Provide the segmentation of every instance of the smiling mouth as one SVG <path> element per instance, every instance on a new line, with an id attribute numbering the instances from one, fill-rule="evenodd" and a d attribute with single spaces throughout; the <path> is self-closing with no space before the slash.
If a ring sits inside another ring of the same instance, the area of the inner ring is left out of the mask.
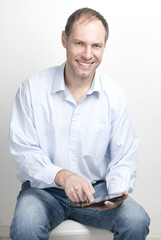
<path id="1" fill-rule="evenodd" d="M 83 66 L 89 66 L 93 64 L 95 62 L 88 63 L 82 62 L 77 60 L 78 63 Z"/>

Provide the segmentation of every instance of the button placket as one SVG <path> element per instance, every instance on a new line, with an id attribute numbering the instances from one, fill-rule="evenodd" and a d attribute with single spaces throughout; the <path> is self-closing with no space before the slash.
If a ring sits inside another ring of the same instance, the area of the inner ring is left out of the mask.
<path id="1" fill-rule="evenodd" d="M 74 110 L 71 122 L 70 136 L 69 139 L 69 168 L 72 172 L 73 171 L 77 170 L 77 163 L 78 155 L 79 145 L 80 129 L 80 114 L 78 112 L 78 105 Z"/>

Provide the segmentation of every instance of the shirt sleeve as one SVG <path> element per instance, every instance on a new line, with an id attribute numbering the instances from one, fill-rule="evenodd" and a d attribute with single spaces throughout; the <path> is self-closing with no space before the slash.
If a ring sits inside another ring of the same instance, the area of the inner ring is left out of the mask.
<path id="1" fill-rule="evenodd" d="M 48 184 L 53 184 L 56 175 L 58 171 L 62 169 L 62 168 L 53 164 L 45 153 L 41 148 L 38 138 L 37 139 L 36 129 L 34 125 L 34 115 L 32 109 L 32 101 L 30 93 L 29 84 L 27 79 L 22 85 L 18 91 L 15 98 L 10 125 L 9 140 L 9 145 L 12 156 L 18 169 L 26 176 L 28 176 L 26 180 L 30 180 L 34 181 L 41 182 Z"/>
<path id="2" fill-rule="evenodd" d="M 109 193 L 123 192 L 125 190 L 132 192 L 136 177 L 136 173 L 138 161 L 138 140 L 132 122 L 127 97 L 124 93 L 120 98 L 118 105 L 113 114 L 111 129 L 111 137 L 110 142 L 108 148 L 108 156 L 110 160 L 106 177 L 107 188 Z"/>

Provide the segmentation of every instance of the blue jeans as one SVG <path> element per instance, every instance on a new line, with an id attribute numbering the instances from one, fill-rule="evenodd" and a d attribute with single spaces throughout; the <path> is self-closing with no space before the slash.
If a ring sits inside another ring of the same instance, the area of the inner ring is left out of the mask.
<path id="1" fill-rule="evenodd" d="M 22 188 L 19 194 L 17 201 L 14 217 L 11 225 L 10 232 L 10 237 L 14 240 L 45 240 L 49 239 L 49 231 L 59 225 L 63 221 L 67 219 L 71 219 L 84 224 L 99 228 L 106 229 L 114 233 L 114 240 L 145 240 L 148 234 L 149 230 L 150 219 L 144 209 L 130 197 L 125 200 L 122 205 L 117 208 L 117 209 L 100 211 L 86 208 L 86 209 L 73 208 L 69 208 L 67 204 L 69 200 L 65 193 L 63 189 L 53 188 L 43 189 L 31 188 L 29 182 L 22 183 Z M 95 197 L 99 196 L 107 193 L 105 181 L 94 186 L 96 192 Z"/>

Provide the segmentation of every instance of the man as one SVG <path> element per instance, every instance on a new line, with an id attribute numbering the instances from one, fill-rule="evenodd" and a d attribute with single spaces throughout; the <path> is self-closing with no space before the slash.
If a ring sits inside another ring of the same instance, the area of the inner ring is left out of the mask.
<path id="1" fill-rule="evenodd" d="M 71 219 L 85 224 L 110 230 L 114 233 L 114 239 L 125 240 L 145 240 L 148 233 L 149 219 L 143 208 L 127 195 L 133 190 L 137 165 L 137 155 L 138 141 L 132 124 L 126 95 L 120 87 L 105 75 L 96 71 L 102 60 L 108 34 L 108 26 L 106 20 L 97 12 L 87 7 L 76 11 L 69 18 L 62 34 L 62 42 L 67 54 L 67 61 L 60 66 L 51 68 L 36 74 L 23 82 L 16 96 L 10 127 L 10 133 L 9 142 L 12 155 L 17 166 L 21 171 L 18 175 L 19 180 L 23 183 L 21 191 L 18 197 L 10 234 L 13 240 L 49 239 L 49 231 L 66 219 Z M 109 193 L 123 193 L 125 196 L 113 202 L 106 201 L 100 206 L 82 209 L 68 207 L 69 200 L 76 202 L 85 202 L 92 203 L 96 197 L 108 194 Z"/>

